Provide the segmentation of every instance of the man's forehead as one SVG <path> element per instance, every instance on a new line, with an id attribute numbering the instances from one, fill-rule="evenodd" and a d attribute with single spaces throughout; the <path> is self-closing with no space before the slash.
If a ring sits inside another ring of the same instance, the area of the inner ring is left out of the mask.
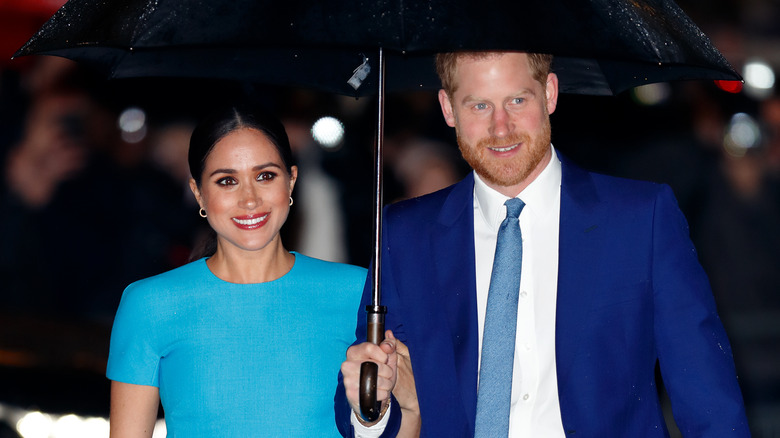
<path id="1" fill-rule="evenodd" d="M 525 53 L 515 52 L 490 52 L 487 51 L 483 52 L 464 52 L 458 55 L 456 59 L 456 69 L 464 64 L 494 60 L 502 57 L 506 55 L 516 55 L 525 56 Z"/>
<path id="2" fill-rule="evenodd" d="M 499 64 L 491 63 L 482 64 L 482 62 L 490 59 L 484 56 L 463 61 L 455 71 L 453 78 L 455 86 L 455 92 L 459 94 L 466 93 L 471 93 L 478 90 L 489 90 L 496 91 L 501 90 L 509 95 L 516 95 L 524 93 L 533 93 L 536 84 L 527 61 L 523 63 L 515 62 L 503 63 Z M 494 58 L 501 56 L 495 55 Z"/>
<path id="3" fill-rule="evenodd" d="M 523 65 L 530 71 L 530 65 L 526 54 L 517 52 L 469 52 L 461 55 L 457 58 L 453 74 L 453 79 L 456 85 L 461 74 L 463 67 L 467 66 L 471 66 L 475 64 L 487 64 L 507 56 L 517 59 L 518 61 L 522 60 Z"/>

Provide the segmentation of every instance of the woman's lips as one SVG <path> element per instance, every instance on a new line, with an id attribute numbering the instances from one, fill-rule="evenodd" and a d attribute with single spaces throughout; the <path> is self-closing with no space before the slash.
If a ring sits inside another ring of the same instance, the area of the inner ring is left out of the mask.
<path id="1" fill-rule="evenodd" d="M 266 223 L 269 213 L 266 213 L 262 215 L 253 215 L 237 217 L 232 218 L 233 222 L 240 228 L 245 229 L 253 229 L 258 228 L 262 226 Z"/>

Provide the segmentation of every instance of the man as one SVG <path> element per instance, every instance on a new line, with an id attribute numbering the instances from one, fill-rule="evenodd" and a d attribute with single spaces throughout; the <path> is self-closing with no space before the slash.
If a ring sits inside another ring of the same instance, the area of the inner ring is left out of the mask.
<path id="1" fill-rule="evenodd" d="M 336 395 L 336 416 L 342 433 L 369 436 L 383 429 L 387 437 L 420 426 L 422 436 L 446 437 L 486 436 L 539 437 L 667 437 L 654 374 L 657 362 L 672 403 L 675 419 L 684 436 L 749 436 L 740 390 L 737 383 L 728 340 L 717 315 L 709 285 L 688 235 L 687 225 L 668 187 L 587 173 L 560 156 L 551 145 L 549 116 L 557 106 L 558 80 L 549 70 L 551 56 L 505 52 L 447 54 L 438 56 L 437 65 L 444 89 L 438 95 L 446 124 L 455 128 L 461 152 L 475 172 L 459 183 L 436 193 L 387 207 L 385 216 L 382 265 L 383 304 L 387 306 L 387 340 L 381 347 L 362 342 L 351 347 L 342 366 L 343 383 Z M 482 332 L 490 319 L 489 301 L 494 296 L 491 278 L 499 230 L 513 197 L 524 201 L 518 220 L 522 234 L 519 288 L 512 285 L 518 301 L 510 382 L 512 402 L 493 412 L 478 407 L 491 397 L 480 397 L 483 383 L 492 379 L 481 366 L 488 356 L 481 346 L 494 343 Z M 378 424 L 367 424 L 356 417 L 359 364 L 367 359 L 379 363 L 378 397 L 386 401 Z M 358 341 L 366 339 L 363 310 L 371 295 L 367 289 L 358 322 Z M 501 432 L 488 432 L 494 423 L 508 423 Z"/>

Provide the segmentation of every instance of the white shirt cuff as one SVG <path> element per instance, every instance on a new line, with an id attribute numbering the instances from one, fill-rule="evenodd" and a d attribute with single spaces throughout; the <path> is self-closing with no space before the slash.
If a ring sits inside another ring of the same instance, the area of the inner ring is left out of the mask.
<path id="1" fill-rule="evenodd" d="M 379 438 L 384 431 L 389 421 L 392 403 L 387 409 L 382 418 L 374 425 L 369 427 L 362 424 L 358 419 L 356 414 L 353 409 L 351 416 L 351 423 L 353 427 L 355 438 Z"/>

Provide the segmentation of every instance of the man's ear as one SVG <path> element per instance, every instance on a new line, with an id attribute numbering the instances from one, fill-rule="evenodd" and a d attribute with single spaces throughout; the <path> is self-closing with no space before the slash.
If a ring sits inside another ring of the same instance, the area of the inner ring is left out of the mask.
<path id="1" fill-rule="evenodd" d="M 559 89 L 558 88 L 558 80 L 557 75 L 553 73 L 549 73 L 546 84 L 546 102 L 548 114 L 552 114 L 555 110 L 557 106 L 557 101 Z"/>
<path id="2" fill-rule="evenodd" d="M 448 95 L 444 89 L 440 89 L 438 94 L 438 98 L 445 121 L 449 127 L 456 127 L 456 120 L 450 99 Z"/>

